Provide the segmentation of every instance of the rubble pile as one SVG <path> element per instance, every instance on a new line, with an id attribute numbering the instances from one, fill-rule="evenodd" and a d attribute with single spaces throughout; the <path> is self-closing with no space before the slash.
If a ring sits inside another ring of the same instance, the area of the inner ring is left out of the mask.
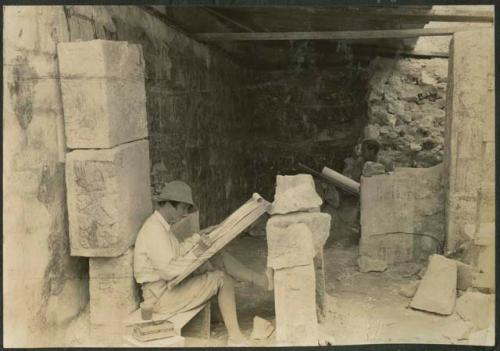
<path id="1" fill-rule="evenodd" d="M 438 58 L 432 59 L 405 59 L 395 60 L 378 58 L 371 63 L 372 76 L 369 82 L 369 92 L 367 97 L 368 113 L 368 125 L 365 131 L 365 137 L 376 138 L 381 144 L 380 156 L 392 160 L 396 166 L 405 167 L 430 167 L 442 162 L 444 153 L 444 137 L 447 73 L 447 60 Z"/>
<path id="2" fill-rule="evenodd" d="M 438 255 L 432 255 L 429 259 L 429 263 L 421 281 L 413 281 L 400 288 L 399 294 L 412 299 L 409 305 L 412 309 L 435 313 L 440 315 L 447 316 L 442 326 L 442 331 L 446 337 L 452 341 L 469 340 L 472 344 L 479 338 L 488 336 L 489 330 L 494 330 L 495 308 L 495 295 L 480 292 L 469 283 L 472 279 L 470 277 L 478 273 L 472 267 L 461 262 Z"/>

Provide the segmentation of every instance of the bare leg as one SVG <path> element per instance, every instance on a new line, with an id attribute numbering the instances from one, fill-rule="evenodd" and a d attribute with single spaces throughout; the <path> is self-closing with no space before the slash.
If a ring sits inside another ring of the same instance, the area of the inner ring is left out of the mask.
<path id="1" fill-rule="evenodd" d="M 211 261 L 218 269 L 222 270 L 231 276 L 235 279 L 240 281 L 244 281 L 253 283 L 263 288 L 263 289 L 267 289 L 269 284 L 266 274 L 258 273 L 248 268 L 232 256 L 223 251 L 215 257 Z"/>
<path id="2" fill-rule="evenodd" d="M 235 296 L 234 285 L 232 280 L 229 276 L 225 274 L 223 284 L 219 291 L 218 296 L 218 300 L 219 306 L 224 322 L 228 331 L 229 338 L 233 340 L 240 341 L 246 341 L 246 339 L 242 333 L 239 326 L 237 318 L 236 309 Z"/>

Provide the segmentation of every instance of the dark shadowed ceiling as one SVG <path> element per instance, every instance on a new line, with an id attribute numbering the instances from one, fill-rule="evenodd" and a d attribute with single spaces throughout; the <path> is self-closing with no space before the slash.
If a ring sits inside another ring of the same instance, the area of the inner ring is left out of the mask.
<path id="1" fill-rule="evenodd" d="M 323 32 L 421 29 L 430 21 L 441 21 L 458 22 L 467 19 L 477 22 L 486 22 L 492 19 L 484 16 L 472 17 L 470 13 L 446 13 L 433 11 L 431 6 L 367 7 L 245 7 L 185 7 L 145 6 L 146 10 L 161 17 L 167 23 L 176 27 L 200 41 L 206 40 L 196 36 L 201 33 L 242 33 Z M 318 66 L 329 66 L 344 65 L 346 61 L 364 63 L 376 56 L 393 56 L 397 54 L 446 56 L 446 53 L 414 53 L 413 49 L 417 38 L 407 38 L 320 40 L 259 40 L 243 41 L 223 40 L 211 41 L 210 44 L 224 51 L 245 67 L 261 69 L 282 69 L 298 60 L 309 60 Z"/>

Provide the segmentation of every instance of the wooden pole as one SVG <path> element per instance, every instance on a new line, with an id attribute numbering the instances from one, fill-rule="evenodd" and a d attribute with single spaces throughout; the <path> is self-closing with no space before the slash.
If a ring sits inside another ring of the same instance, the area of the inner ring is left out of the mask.
<path id="1" fill-rule="evenodd" d="M 266 32 L 230 33 L 201 33 L 195 34 L 196 39 L 202 41 L 257 41 L 304 40 L 346 40 L 369 39 L 392 39 L 413 38 L 423 36 L 445 36 L 452 35 L 456 32 L 468 30 L 463 27 L 452 27 L 450 28 L 435 28 L 413 29 L 383 30 L 344 31 L 322 32 Z"/>

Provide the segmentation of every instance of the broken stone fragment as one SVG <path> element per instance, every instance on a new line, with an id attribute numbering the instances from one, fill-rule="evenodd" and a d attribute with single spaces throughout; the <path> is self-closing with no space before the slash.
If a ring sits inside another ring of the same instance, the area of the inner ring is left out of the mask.
<path id="1" fill-rule="evenodd" d="M 377 124 L 368 124 L 364 129 L 364 137 L 367 139 L 378 139 L 380 135 L 380 126 Z"/>
<path id="2" fill-rule="evenodd" d="M 495 328 L 494 324 L 490 324 L 488 328 L 474 332 L 469 335 L 468 342 L 469 345 L 490 346 L 494 346 L 495 344 Z"/>
<path id="3" fill-rule="evenodd" d="M 473 284 L 474 268 L 470 265 L 463 263 L 459 261 L 456 261 L 457 267 L 457 289 L 464 291 L 473 286 Z"/>
<path id="4" fill-rule="evenodd" d="M 332 333 L 332 327 L 333 326 L 322 323 L 320 324 L 319 325 L 319 329 L 318 334 L 319 332 L 319 338 L 318 342 L 319 346 L 324 346 L 333 345 L 337 344 L 334 336 Z"/>
<path id="5" fill-rule="evenodd" d="M 357 261 L 359 268 L 360 272 L 366 273 L 367 272 L 382 272 L 386 270 L 388 266 L 386 262 L 382 260 L 371 258 L 367 256 L 360 256 Z"/>
<path id="6" fill-rule="evenodd" d="M 422 150 L 421 144 L 420 146 L 419 144 L 415 142 L 411 142 L 410 145 L 410 150 L 413 152 L 418 152 Z"/>
<path id="7" fill-rule="evenodd" d="M 471 332 L 474 328 L 473 324 L 469 322 L 462 320 L 457 314 L 453 314 L 444 320 L 440 329 L 443 335 L 452 342 L 456 342 L 462 340 L 466 340 Z"/>
<path id="8" fill-rule="evenodd" d="M 421 80 L 422 84 L 433 86 L 434 86 L 437 84 L 437 80 L 431 76 L 425 71 L 422 71 L 421 74 Z"/>
<path id="9" fill-rule="evenodd" d="M 275 226 L 273 222 L 268 221 L 267 230 L 268 253 L 267 262 L 267 266 L 276 269 L 305 265 L 309 265 L 313 263 L 314 251 L 312 234 L 308 226 L 303 223 L 294 223 L 287 227 Z"/>
<path id="10" fill-rule="evenodd" d="M 305 211 L 319 207 L 323 202 L 319 195 L 317 194 L 314 181 L 311 175 L 307 174 L 297 174 L 299 175 L 287 176 L 278 175 L 276 181 L 276 191 L 270 214 L 285 214 L 300 211 Z"/>
<path id="11" fill-rule="evenodd" d="M 484 329 L 494 322 L 495 310 L 495 302 L 494 304 L 495 295 L 489 294 L 485 294 L 478 292 L 466 291 L 461 297 L 457 299 L 456 306 L 456 312 L 464 320 L 472 322 L 478 329 Z"/>
<path id="12" fill-rule="evenodd" d="M 410 308 L 446 315 L 453 313 L 456 297 L 457 273 L 457 266 L 455 261 L 448 259 L 443 256 L 434 254 L 430 258 L 426 273 L 421 282 L 413 299 L 410 304 Z"/>
<path id="13" fill-rule="evenodd" d="M 370 177 L 376 175 L 385 174 L 386 172 L 385 166 L 381 163 L 368 161 L 364 164 L 362 173 L 364 178 L 365 177 Z"/>
<path id="14" fill-rule="evenodd" d="M 399 291 L 399 294 L 405 297 L 412 298 L 415 294 L 419 285 L 420 281 L 414 281 L 410 282 L 401 287 Z"/>
<path id="15" fill-rule="evenodd" d="M 274 331 L 274 327 L 271 322 L 258 316 L 255 316 L 253 320 L 253 329 L 251 334 L 251 338 L 257 340 L 264 340 L 268 338 L 273 332 Z"/>

